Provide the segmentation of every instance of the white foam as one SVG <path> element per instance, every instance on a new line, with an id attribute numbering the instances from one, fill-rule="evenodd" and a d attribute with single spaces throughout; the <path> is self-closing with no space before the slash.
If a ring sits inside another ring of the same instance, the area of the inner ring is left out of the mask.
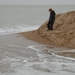
<path id="1" fill-rule="evenodd" d="M 29 25 L 25 26 L 22 26 L 10 28 L 11 27 L 7 28 L 0 28 L 0 35 L 5 34 L 9 34 L 16 33 L 29 31 L 38 29 L 39 27 L 39 25 L 31 26 L 27 26 Z"/>
<path id="2" fill-rule="evenodd" d="M 51 54 L 57 57 L 69 60 L 71 60 L 75 61 L 75 59 L 70 57 L 68 57 L 57 55 L 53 53 Z"/>
<path id="3" fill-rule="evenodd" d="M 27 62 L 27 59 L 22 61 L 25 63 Z"/>
<path id="4" fill-rule="evenodd" d="M 34 47 L 38 45 L 33 45 L 35 46 L 30 46 L 26 47 L 29 48 L 33 50 L 37 51 L 40 50 Z"/>
<path id="5" fill-rule="evenodd" d="M 27 48 L 30 48 L 30 49 L 37 51 L 37 53 L 40 58 L 43 58 L 44 57 L 44 54 L 40 54 L 40 51 L 42 51 L 43 48 L 40 50 L 40 45 L 33 45 L 33 46 L 28 46 Z M 75 61 L 75 58 L 71 58 L 71 57 L 65 57 L 65 56 L 61 56 L 54 53 L 54 50 L 50 49 L 49 52 L 51 51 L 51 55 L 62 59 L 71 60 L 71 61 Z M 42 46 L 47 46 L 47 45 L 41 45 L 41 48 Z M 71 50 L 67 50 L 67 51 L 71 51 Z M 39 48 L 37 48 L 38 46 Z M 72 50 L 73 51 L 73 50 Z M 60 52 L 60 51 L 59 51 Z"/>
<path id="6" fill-rule="evenodd" d="M 16 71 L 12 73 L 7 73 L 7 75 L 36 75 L 34 74 L 39 75 L 39 74 L 42 75 L 75 75 L 75 63 L 74 65 L 75 62 L 69 62 L 67 61 L 69 60 L 65 60 L 68 62 L 64 62 L 62 61 L 63 62 L 57 61 L 50 61 L 52 60 L 48 61 L 46 59 L 48 59 L 47 56 L 49 54 L 45 55 L 45 59 L 44 57 L 44 54 L 38 54 L 40 58 L 33 57 L 35 58 L 31 57 L 27 58 L 23 57 L 22 58 L 18 57 L 15 58 L 5 57 L 6 58 L 1 61 L 5 62 L 10 63 L 12 64 L 10 65 L 12 68 L 13 69 Z M 45 45 L 32 45 L 34 46 L 30 46 L 26 47 L 29 48 L 38 52 L 39 53 L 38 49 L 39 50 L 40 50 L 42 46 L 42 50 Z M 54 58 L 51 59 L 54 59 L 59 60 L 63 58 L 59 56 L 57 56 L 54 54 L 52 54 L 52 57 L 55 56 Z M 32 61 L 36 59 L 40 59 L 42 61 L 38 62 L 36 61 L 34 62 Z M 11 45 L 9 46 L 14 46 L 14 47 L 17 45 Z M 57 57 L 61 58 L 60 59 L 56 58 Z M 63 61 L 64 59 L 68 59 L 64 57 Z M 0 75 L 4 75 L 2 74 L 0 74 Z"/>

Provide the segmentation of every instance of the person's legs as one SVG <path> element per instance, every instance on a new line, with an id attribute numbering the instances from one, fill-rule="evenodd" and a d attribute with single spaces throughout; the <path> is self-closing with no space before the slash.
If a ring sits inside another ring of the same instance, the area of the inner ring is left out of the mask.
<path id="1" fill-rule="evenodd" d="M 47 24 L 47 27 L 49 31 L 49 24 Z"/>
<path id="2" fill-rule="evenodd" d="M 51 30 L 50 22 L 48 22 L 47 26 L 48 30 Z"/>
<path id="3" fill-rule="evenodd" d="M 53 30 L 53 26 L 54 22 L 48 22 L 47 26 L 48 28 L 48 30 Z"/>
<path id="4" fill-rule="evenodd" d="M 50 30 L 53 30 L 53 22 L 51 22 L 50 25 Z"/>

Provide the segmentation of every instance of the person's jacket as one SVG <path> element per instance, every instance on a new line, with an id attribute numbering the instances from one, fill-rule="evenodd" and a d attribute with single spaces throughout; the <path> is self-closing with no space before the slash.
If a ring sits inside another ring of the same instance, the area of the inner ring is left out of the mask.
<path id="1" fill-rule="evenodd" d="M 56 13 L 53 11 L 49 13 L 51 14 L 50 15 L 49 20 L 50 22 L 54 22 L 55 21 L 55 17 Z"/>

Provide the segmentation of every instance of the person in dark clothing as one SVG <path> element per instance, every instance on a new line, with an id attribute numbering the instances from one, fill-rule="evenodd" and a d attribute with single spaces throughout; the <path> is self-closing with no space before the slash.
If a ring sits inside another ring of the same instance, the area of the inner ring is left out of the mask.
<path id="1" fill-rule="evenodd" d="M 49 10 L 50 14 L 49 21 L 47 25 L 48 29 L 48 31 L 51 30 L 53 30 L 53 25 L 55 21 L 55 15 L 56 15 L 55 11 L 54 11 L 50 8 Z"/>

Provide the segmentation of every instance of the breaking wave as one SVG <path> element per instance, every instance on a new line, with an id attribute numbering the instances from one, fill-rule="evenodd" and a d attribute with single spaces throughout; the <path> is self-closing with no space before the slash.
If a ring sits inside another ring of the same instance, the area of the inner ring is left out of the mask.
<path id="1" fill-rule="evenodd" d="M 28 26 L 23 26 L 15 27 L 11 27 L 7 28 L 9 27 L 5 28 L 0 28 L 0 35 L 7 34 L 11 34 L 15 33 L 24 32 L 28 31 L 35 30 L 40 27 L 38 25 L 32 26 L 30 26 L 26 25 Z"/>

